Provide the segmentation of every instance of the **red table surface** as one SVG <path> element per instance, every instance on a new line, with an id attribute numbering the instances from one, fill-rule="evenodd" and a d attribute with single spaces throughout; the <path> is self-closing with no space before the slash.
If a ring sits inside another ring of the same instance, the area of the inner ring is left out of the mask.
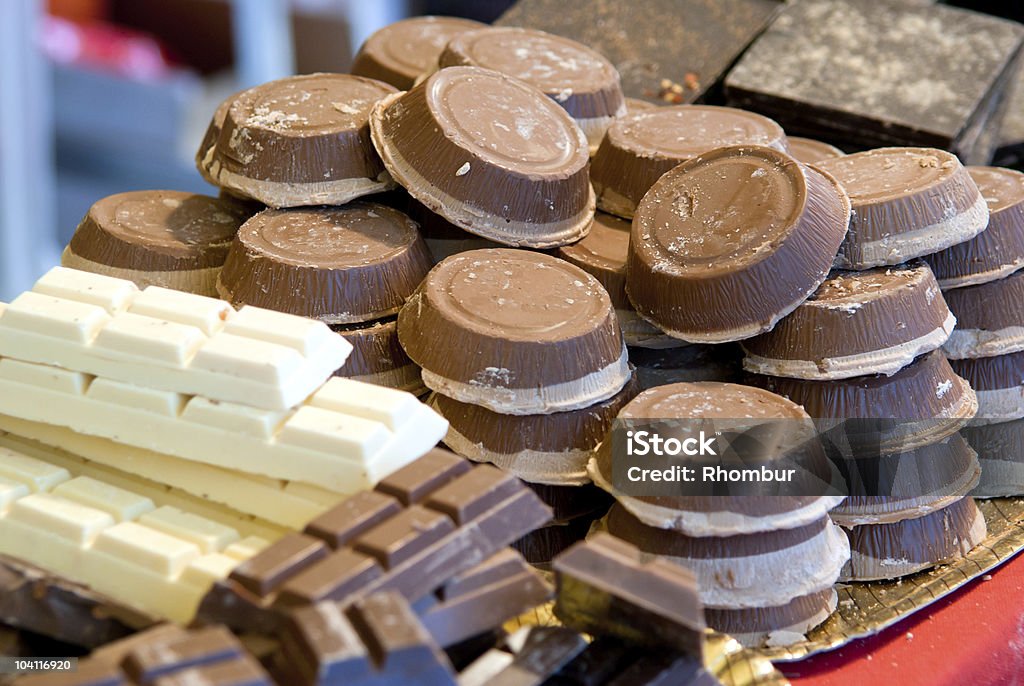
<path id="1" fill-rule="evenodd" d="M 1024 555 L 1019 555 L 990 574 L 990 578 L 980 577 L 921 611 L 872 637 L 852 642 L 843 648 L 798 662 L 776 665 L 797 686 L 879 685 L 892 686 L 985 686 L 1024 685 Z"/>

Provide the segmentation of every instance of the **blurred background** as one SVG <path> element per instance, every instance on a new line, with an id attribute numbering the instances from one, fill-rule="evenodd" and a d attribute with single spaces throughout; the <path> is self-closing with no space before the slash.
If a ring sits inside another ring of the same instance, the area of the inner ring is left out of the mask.
<path id="1" fill-rule="evenodd" d="M 104 195 L 136 189 L 174 189 L 211 193 L 196 171 L 193 158 L 214 108 L 221 100 L 237 90 L 290 74 L 318 71 L 346 72 L 356 48 L 376 29 L 409 15 L 442 14 L 492 21 L 513 3 L 507 0 L 0 0 L 0 301 L 28 288 L 46 268 L 58 263 L 59 254 L 90 205 Z"/>
<path id="2" fill-rule="evenodd" d="M 347 70 L 356 48 L 375 29 L 403 17 L 424 14 L 463 16 L 490 23 L 512 4 L 512 0 L 0 0 L 0 300 L 9 300 L 59 260 L 59 252 L 90 205 L 105 195 L 135 189 L 171 189 L 211 192 L 195 171 L 193 156 L 214 108 L 221 100 L 237 90 L 293 73 Z M 977 2 L 951 0 L 952 4 L 1024 20 L 1024 2 L 999 0 Z M 920 4 L 931 0 L 903 0 Z"/>

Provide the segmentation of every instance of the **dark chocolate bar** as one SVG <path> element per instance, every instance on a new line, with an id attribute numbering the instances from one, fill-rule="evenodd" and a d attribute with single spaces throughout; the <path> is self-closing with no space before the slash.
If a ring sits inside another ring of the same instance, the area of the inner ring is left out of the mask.
<path id="1" fill-rule="evenodd" d="M 608 534 L 597 534 L 588 540 L 577 544 L 554 559 L 553 565 L 556 575 L 557 597 L 555 615 L 569 627 L 590 633 L 606 633 L 639 643 L 669 646 L 700 658 L 703 652 L 705 622 L 694 575 L 682 567 L 657 558 L 643 563 L 638 548 Z"/>
<path id="2" fill-rule="evenodd" d="M 204 621 L 224 623 L 243 631 L 271 633 L 288 611 L 325 600 L 349 602 L 376 591 L 393 589 L 413 603 L 531 530 L 548 522 L 552 511 L 519 480 L 489 465 L 472 465 L 445 450 L 435 450 L 380 482 L 374 490 L 353 495 L 308 524 L 303 533 L 289 534 L 237 568 L 226 581 L 216 583 L 203 600 L 197 616 Z"/>

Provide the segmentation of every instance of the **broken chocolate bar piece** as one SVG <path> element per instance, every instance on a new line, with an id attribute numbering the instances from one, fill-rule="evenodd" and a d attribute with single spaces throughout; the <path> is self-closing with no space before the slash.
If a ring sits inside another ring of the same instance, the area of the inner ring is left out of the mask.
<path id="1" fill-rule="evenodd" d="M 259 663 L 233 634 L 221 625 L 189 631 L 170 625 L 162 625 L 102 648 L 78 664 L 77 671 L 41 673 L 26 676 L 18 681 L 19 686 L 274 686 L 274 682 Z"/>
<path id="2" fill-rule="evenodd" d="M 757 35 L 768 25 L 781 5 L 769 0 L 634 0 L 630 2 L 589 2 L 567 3 L 562 0 L 520 0 L 495 23 L 505 26 L 521 26 L 539 29 L 571 38 L 592 48 L 609 58 L 619 70 L 625 95 L 650 101 L 677 104 L 701 100 L 712 94 L 723 74 Z"/>
<path id="3" fill-rule="evenodd" d="M 413 603 L 530 531 L 548 522 L 551 512 L 521 481 L 489 465 L 473 466 L 447 451 L 435 450 L 381 481 L 374 490 L 355 494 L 310 523 L 301 534 L 288 535 L 236 569 L 227 580 L 215 585 L 201 603 L 199 618 L 251 632 L 271 633 L 288 611 L 325 600 L 349 603 L 377 590 L 395 590 Z"/>
<path id="4" fill-rule="evenodd" d="M 340 684 L 347 686 L 400 684 L 405 683 L 432 686 L 455 685 L 455 679 L 450 663 L 419 621 L 405 599 L 399 593 L 387 592 L 373 594 L 347 607 L 329 602 L 300 610 L 292 615 L 282 635 L 281 649 L 275 657 L 275 671 L 280 682 L 298 686 L 312 686 Z"/>
<path id="5" fill-rule="evenodd" d="M 790 132 L 860 149 L 893 145 L 935 146 L 958 153 L 967 164 L 987 164 L 995 144 L 994 137 L 982 135 L 984 130 L 998 130 L 1005 87 L 1015 74 L 1024 29 L 1020 24 L 940 5 L 884 1 L 812 0 L 789 4 L 769 29 L 755 41 L 725 79 L 725 92 L 730 104 L 755 110 L 777 119 Z"/>
<path id="6" fill-rule="evenodd" d="M 702 656 L 705 621 L 693 573 L 677 565 L 658 559 L 642 562 L 640 549 L 608 534 L 598 534 L 587 541 L 579 543 L 557 557 L 553 562 L 557 587 L 556 616 L 568 626 L 582 631 L 608 633 L 636 642 L 670 646 L 698 657 Z"/>

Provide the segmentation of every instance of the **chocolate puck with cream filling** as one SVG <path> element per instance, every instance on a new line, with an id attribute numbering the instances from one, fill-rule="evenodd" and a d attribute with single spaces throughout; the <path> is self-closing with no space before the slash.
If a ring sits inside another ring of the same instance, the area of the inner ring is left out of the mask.
<path id="1" fill-rule="evenodd" d="M 846 529 L 850 544 L 850 560 L 841 573 L 840 581 L 866 581 L 897 578 L 918 572 L 965 555 L 987 536 L 987 527 L 983 516 L 971 497 L 965 497 L 944 508 L 919 517 L 883 524 L 867 524 Z"/>
<path id="2" fill-rule="evenodd" d="M 690 536 L 728 536 L 802 526 L 821 519 L 842 500 L 843 496 L 825 495 L 681 495 L 677 496 L 627 495 L 615 488 L 612 480 L 614 456 L 610 440 L 606 440 L 588 466 L 588 472 L 595 484 L 613 494 L 620 503 L 648 526 L 679 531 Z M 754 387 L 728 383 L 701 382 L 697 383 L 678 383 L 649 389 L 639 394 L 619 412 L 618 418 L 624 420 L 651 420 L 696 419 L 722 420 L 730 431 L 766 425 L 778 427 L 784 422 L 787 441 L 780 444 L 779 456 L 785 456 L 784 445 L 797 444 L 814 433 L 810 417 L 800 406 L 776 394 Z M 830 466 L 822 461 L 820 479 L 831 479 Z M 809 472 L 817 467 L 810 459 L 803 463 Z"/>
<path id="3" fill-rule="evenodd" d="M 973 238 L 986 228 L 988 221 L 988 205 L 969 173 L 953 153 L 931 148 L 893 147 L 876 149 L 820 161 L 815 166 L 832 174 L 843 186 L 850 198 L 853 210 L 848 234 L 836 258 L 835 266 L 846 269 L 864 269 L 875 266 L 898 264 L 913 258 L 936 252 Z"/>
<path id="4" fill-rule="evenodd" d="M 616 395 L 631 378 L 627 354 L 609 296 L 594 277 L 571 264 L 550 255 L 521 250 L 493 249 L 471 251 L 453 256 L 436 265 L 399 313 L 398 336 L 409 357 L 423 368 L 423 382 L 434 391 L 460 401 L 483 406 L 495 412 L 522 415 L 551 413 L 583 408 Z"/>
<path id="5" fill-rule="evenodd" d="M 244 224 L 236 238 L 217 284 L 218 295 L 235 305 L 248 304 L 321 320 L 332 325 L 370 321 L 395 314 L 424 278 L 431 267 L 430 257 L 414 222 L 401 212 L 377 203 L 359 202 L 342 207 L 299 208 L 267 211 L 257 215 Z"/>
<path id="6" fill-rule="evenodd" d="M 962 436 L 977 453 L 982 468 L 980 481 L 970 495 L 980 498 L 1014 496 L 1024 494 L 1024 419 L 1006 422 L 966 427 L 960 431 Z"/>
<path id="7" fill-rule="evenodd" d="M 849 200 L 834 179 L 774 149 L 757 146 L 737 146 L 716 149 L 684 163 L 662 176 L 642 199 L 633 222 L 627 267 L 626 291 L 638 313 L 671 336 L 692 342 L 717 343 L 745 339 L 772 329 L 780 319 L 798 307 L 825 280 L 835 254 L 847 231 Z"/>
<path id="8" fill-rule="evenodd" d="M 482 23 L 467 19 L 443 16 L 420 16 L 406 19 L 392 23 L 376 31 L 368 37 L 356 53 L 350 70 L 352 74 L 375 79 L 388 83 L 401 90 L 409 90 L 419 76 L 436 66 L 438 57 L 449 40 L 462 33 L 484 27 Z"/>
<path id="9" fill-rule="evenodd" d="M 943 347 L 948 358 L 955 359 L 998 356 L 1024 350 L 1024 271 L 1019 271 L 997 281 L 950 290 L 944 293 L 945 299 L 957 319 L 957 326 Z"/>
<path id="10" fill-rule="evenodd" d="M 504 245 L 544 248 L 567 244 L 584 237 L 594 217 L 594 195 L 588 179 L 588 152 L 585 134 L 559 105 L 529 84 L 497 72 L 473 67 L 453 67 L 437 72 L 406 93 L 393 95 L 378 103 L 371 118 L 372 140 L 392 176 L 417 200 L 461 228 Z"/>
<path id="11" fill-rule="evenodd" d="M 395 187 L 371 144 L 368 122 L 370 110 L 379 99 L 396 92 L 394 88 L 380 81 L 344 74 L 312 74 L 289 77 L 257 86 L 235 96 L 225 111 L 222 125 L 210 124 L 217 141 L 205 152 L 201 147 L 199 168 L 217 185 L 275 207 L 343 204 L 358 197 L 383 191 Z"/>
<path id="12" fill-rule="evenodd" d="M 453 255 L 468 251 L 489 248 L 502 248 L 500 244 L 473 234 L 453 224 L 439 214 L 428 209 L 420 203 L 410 199 L 408 206 L 409 215 L 419 224 L 420 232 L 426 243 L 435 264 Z"/>
<path id="13" fill-rule="evenodd" d="M 438 67 L 474 66 L 497 71 L 519 79 L 541 90 L 569 113 L 586 135 L 591 153 L 596 150 L 608 127 L 615 118 L 627 113 L 618 72 L 609 60 L 591 48 L 570 39 L 534 29 L 511 27 L 487 27 L 459 34 L 446 45 L 438 60 Z"/>
<path id="14" fill-rule="evenodd" d="M 981 470 L 976 453 L 959 434 L 955 433 L 943 441 L 908 452 L 870 457 L 856 456 L 844 462 L 844 472 L 850 495 L 829 513 L 833 521 L 844 526 L 893 522 L 908 518 L 919 517 L 951 504 L 971 491 L 979 481 Z"/>
<path id="15" fill-rule="evenodd" d="M 646 193 L 663 174 L 683 162 L 718 147 L 743 144 L 768 146 L 781 151 L 788 150 L 785 134 L 777 123 L 761 115 L 733 108 L 698 105 L 679 105 L 632 112 L 615 120 L 594 156 L 590 173 L 600 210 L 630 219 Z"/>
<path id="16" fill-rule="evenodd" d="M 701 600 L 706 607 L 731 609 L 781 606 L 798 597 L 831 588 L 849 557 L 849 545 L 843 533 L 828 517 L 823 515 L 802 526 L 751 533 L 735 533 L 731 535 L 698 537 L 647 525 L 617 502 L 595 529 L 601 529 L 636 546 L 644 553 L 667 559 L 693 571 L 697 577 Z"/>
<path id="17" fill-rule="evenodd" d="M 586 469 L 588 461 L 611 429 L 612 422 L 621 408 L 640 391 L 635 375 L 620 392 L 608 399 L 578 410 L 538 415 L 512 415 L 496 413 L 482 406 L 460 402 L 439 394 L 433 394 L 428 403 L 450 423 L 444 443 L 455 452 L 477 462 L 490 462 L 528 482 L 558 485 L 578 485 L 591 482 Z"/>
<path id="18" fill-rule="evenodd" d="M 813 139 L 791 136 L 787 136 L 790 154 L 799 161 L 805 164 L 813 164 L 824 160 L 846 155 L 843 151 L 833 145 Z"/>
<path id="19" fill-rule="evenodd" d="M 993 167 L 966 167 L 987 203 L 989 211 L 989 227 L 973 238 L 926 257 L 943 289 L 953 289 L 990 282 L 1006 277 L 1024 267 L 1024 173 L 1009 169 Z"/>
<path id="20" fill-rule="evenodd" d="M 94 203 L 80 223 L 60 259 L 63 266 L 134 281 L 141 288 L 153 285 L 215 297 L 215 282 L 228 254 L 228 248 L 246 217 L 245 213 L 234 205 L 209 196 L 177 191 L 133 191 L 109 196 Z"/>
<path id="21" fill-rule="evenodd" d="M 705 620 L 709 626 L 736 639 L 741 644 L 749 647 L 790 645 L 805 640 L 808 631 L 824 622 L 836 610 L 838 598 L 834 588 L 829 588 L 795 598 L 780 606 L 733 609 L 705 608 Z"/>
<path id="22" fill-rule="evenodd" d="M 817 422 L 821 431 L 844 429 L 846 439 L 857 450 L 873 449 L 876 455 L 910 450 L 940 441 L 960 429 L 978 411 L 978 401 L 969 383 L 956 374 L 941 351 L 937 350 L 922 356 L 893 375 L 874 375 L 827 381 L 818 381 L 758 375 L 748 375 L 747 382 L 785 397 L 803 407 Z M 868 420 L 853 423 L 846 420 Z"/>
<path id="23" fill-rule="evenodd" d="M 814 294 L 769 332 L 744 341 L 744 369 L 763 374 L 818 380 L 846 378 L 871 374 L 892 374 L 908 364 L 917 356 L 940 347 L 950 335 L 957 321 L 946 305 L 932 272 L 925 263 L 918 261 L 910 264 L 861 272 L 834 272 Z"/>
<path id="24" fill-rule="evenodd" d="M 636 367 L 637 375 L 643 390 L 658 386 L 682 382 L 717 381 L 722 382 L 739 382 L 742 376 L 742 351 L 737 344 L 692 344 L 687 346 L 667 349 L 654 349 L 635 347 L 629 349 L 630 362 Z"/>
<path id="25" fill-rule="evenodd" d="M 216 186 L 218 182 L 214 177 L 211 170 L 214 152 L 229 109 L 241 92 L 237 92 L 224 99 L 215 110 L 205 132 L 195 158 L 196 167 L 203 179 L 209 183 Z"/>
<path id="26" fill-rule="evenodd" d="M 949 362 L 954 371 L 969 382 L 977 397 L 978 407 L 976 416 L 970 421 L 974 425 L 989 424 L 1024 418 L 1024 350 L 1013 353 L 990 357 L 977 358 L 953 359 Z"/>
<path id="27" fill-rule="evenodd" d="M 344 365 L 334 374 L 357 380 L 406 391 L 420 396 L 427 391 L 422 382 L 420 368 L 408 358 L 398 341 L 396 319 L 391 319 L 370 323 L 334 327 L 335 331 L 353 346 L 352 350 Z"/>
<path id="28" fill-rule="evenodd" d="M 626 265 L 631 227 L 630 223 L 615 216 L 597 211 L 590 232 L 580 241 L 558 249 L 555 255 L 572 263 L 596 277 L 608 292 L 613 304 L 626 344 L 630 346 L 659 349 L 686 346 L 685 342 L 666 335 L 636 313 L 626 294 Z"/>

